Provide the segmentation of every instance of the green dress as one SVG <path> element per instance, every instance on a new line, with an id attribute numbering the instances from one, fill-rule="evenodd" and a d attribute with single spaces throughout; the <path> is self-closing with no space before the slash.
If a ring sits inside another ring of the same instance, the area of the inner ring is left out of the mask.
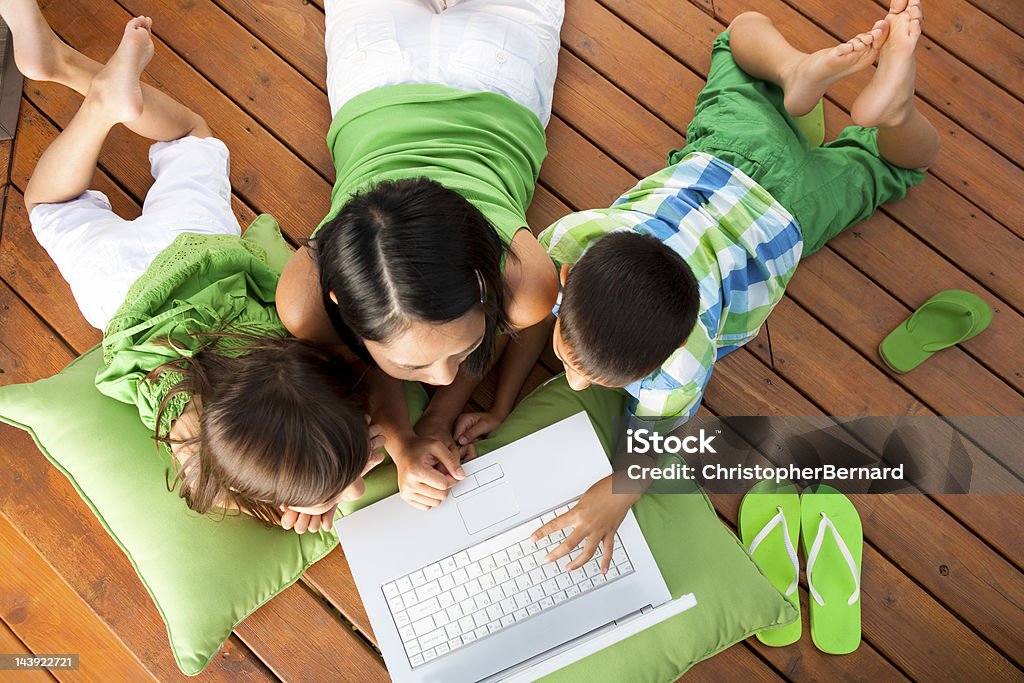
<path id="1" fill-rule="evenodd" d="M 231 330 L 259 336 L 284 336 L 286 331 L 276 312 L 275 297 L 280 268 L 269 265 L 267 251 L 250 239 L 248 231 L 245 237 L 184 233 L 156 257 L 145 273 L 131 286 L 124 301 L 108 324 L 103 340 L 104 366 L 97 372 L 96 385 L 102 393 L 123 402 L 136 405 L 143 424 L 155 431 L 157 410 L 166 394 L 182 377 L 177 373 L 165 373 L 155 382 L 142 382 L 148 373 L 167 362 L 192 355 L 199 349 L 202 341 L 188 336 L 192 333 Z M 190 398 L 187 394 L 176 394 L 168 405 L 160 431 L 164 432 L 181 413 Z"/>
<path id="2" fill-rule="evenodd" d="M 406 84 L 378 88 L 351 99 L 337 113 L 326 138 L 336 169 L 336 180 L 332 193 L 331 208 L 321 225 L 334 218 L 353 195 L 381 181 L 426 177 L 455 191 L 476 206 L 496 229 L 505 244 L 509 244 L 518 230 L 527 226 L 526 211 L 532 199 L 540 168 L 547 152 L 544 129 L 534 112 L 503 96 L 488 92 L 470 92 L 434 84 Z"/>

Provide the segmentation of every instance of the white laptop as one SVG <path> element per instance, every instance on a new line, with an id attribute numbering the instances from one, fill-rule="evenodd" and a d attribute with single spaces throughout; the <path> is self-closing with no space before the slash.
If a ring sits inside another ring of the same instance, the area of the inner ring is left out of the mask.
<path id="1" fill-rule="evenodd" d="M 556 670 L 697 604 L 691 593 L 673 601 L 631 510 L 617 532 L 611 568 L 605 576 L 598 571 L 600 555 L 570 573 L 563 568 L 580 550 L 555 563 L 544 563 L 542 557 L 565 539 L 564 531 L 533 544 L 529 537 L 543 524 L 571 507 L 592 484 L 611 473 L 611 467 L 586 414 L 580 413 L 464 465 L 467 476 L 440 506 L 428 512 L 416 510 L 395 495 L 343 518 L 335 526 L 391 677 L 395 682 L 532 680 Z"/>

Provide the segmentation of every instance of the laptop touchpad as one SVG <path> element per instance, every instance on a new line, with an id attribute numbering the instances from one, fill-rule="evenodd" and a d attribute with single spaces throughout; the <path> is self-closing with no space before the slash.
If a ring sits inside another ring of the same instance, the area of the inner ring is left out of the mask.
<path id="1" fill-rule="evenodd" d="M 457 506 L 468 533 L 473 534 L 490 527 L 514 516 L 519 513 L 519 506 L 513 494 L 513 488 L 509 485 L 503 484 L 485 490 L 467 500 L 460 501 Z"/>

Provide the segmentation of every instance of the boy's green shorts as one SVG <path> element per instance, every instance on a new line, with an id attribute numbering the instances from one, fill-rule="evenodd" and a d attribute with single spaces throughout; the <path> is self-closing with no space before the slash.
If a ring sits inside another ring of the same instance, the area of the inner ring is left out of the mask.
<path id="1" fill-rule="evenodd" d="M 704 152 L 719 158 L 744 172 L 763 187 L 796 218 L 804 237 L 804 256 L 813 253 L 846 228 L 869 217 L 881 204 L 902 198 L 908 189 L 926 178 L 922 171 L 898 168 L 880 157 L 876 142 L 876 129 L 853 126 L 846 128 L 838 138 L 812 149 L 783 105 L 783 92 L 778 86 L 750 77 L 738 67 L 732 56 L 726 30 L 713 43 L 711 68 L 706 86 L 697 98 L 694 117 L 687 129 L 687 147 L 669 153 L 668 164 L 675 164 L 690 152 Z"/>

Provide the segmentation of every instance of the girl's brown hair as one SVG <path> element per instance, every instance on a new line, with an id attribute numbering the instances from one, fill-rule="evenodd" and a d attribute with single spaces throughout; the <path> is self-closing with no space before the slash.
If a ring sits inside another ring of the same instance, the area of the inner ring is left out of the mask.
<path id="1" fill-rule="evenodd" d="M 280 506 L 315 506 L 331 501 L 360 476 L 369 459 L 369 434 L 362 407 L 352 398 L 353 380 L 344 362 L 314 344 L 291 338 L 260 338 L 236 334 L 206 334 L 203 348 L 190 358 L 181 358 L 163 365 L 147 375 L 147 381 L 155 381 L 166 373 L 178 373 L 182 377 L 163 398 L 157 412 L 157 442 L 181 444 L 193 452 L 181 463 L 173 457 L 175 472 L 168 489 L 179 488 L 179 494 L 191 509 L 204 514 L 214 509 L 235 507 L 270 525 L 280 522 Z M 187 440 L 172 440 L 163 416 L 172 398 L 182 393 L 189 395 L 198 412 L 199 434 Z"/>

